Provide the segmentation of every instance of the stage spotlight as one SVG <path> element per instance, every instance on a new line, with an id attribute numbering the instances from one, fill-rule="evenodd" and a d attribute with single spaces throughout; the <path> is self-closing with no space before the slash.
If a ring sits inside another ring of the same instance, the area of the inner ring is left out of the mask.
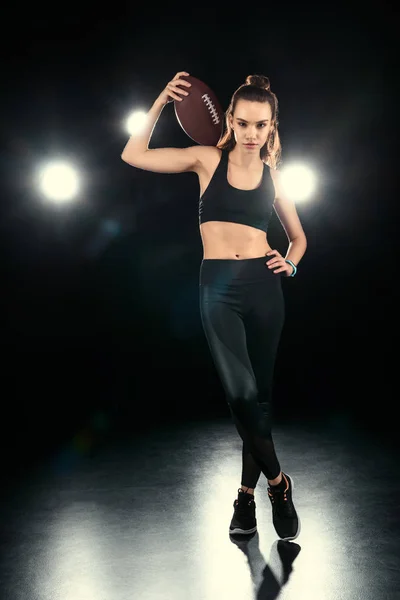
<path id="1" fill-rule="evenodd" d="M 48 164 L 41 168 L 38 175 L 39 181 L 39 186 L 42 193 L 46 198 L 56 203 L 62 203 L 72 200 L 77 194 L 79 186 L 78 175 L 76 169 L 71 165 L 65 162 L 57 161 Z"/>
<path id="2" fill-rule="evenodd" d="M 126 122 L 126 129 L 129 135 L 133 135 L 140 132 L 146 124 L 146 111 L 138 111 L 133 112 L 127 119 Z"/>
<path id="3" fill-rule="evenodd" d="M 282 184 L 287 195 L 293 202 L 302 202 L 310 199 L 314 192 L 316 187 L 316 176 L 313 170 L 309 167 L 298 162 L 290 164 L 282 168 L 281 174 Z"/>

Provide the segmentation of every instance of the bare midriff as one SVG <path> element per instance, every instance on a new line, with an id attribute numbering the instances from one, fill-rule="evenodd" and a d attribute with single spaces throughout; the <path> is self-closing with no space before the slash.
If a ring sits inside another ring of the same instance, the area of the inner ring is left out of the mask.
<path id="1" fill-rule="evenodd" d="M 200 231 L 203 247 L 203 259 L 236 259 L 238 260 L 265 256 L 271 248 L 267 240 L 266 233 L 253 227 L 241 224 L 221 221 L 210 221 L 200 224 Z"/>

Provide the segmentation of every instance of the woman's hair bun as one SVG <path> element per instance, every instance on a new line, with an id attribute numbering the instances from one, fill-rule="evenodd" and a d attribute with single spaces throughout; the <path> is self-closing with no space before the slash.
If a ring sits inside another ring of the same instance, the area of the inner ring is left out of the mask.
<path id="1" fill-rule="evenodd" d="M 262 75 L 249 75 L 246 79 L 246 85 L 251 85 L 270 91 L 270 83 L 269 78 Z"/>

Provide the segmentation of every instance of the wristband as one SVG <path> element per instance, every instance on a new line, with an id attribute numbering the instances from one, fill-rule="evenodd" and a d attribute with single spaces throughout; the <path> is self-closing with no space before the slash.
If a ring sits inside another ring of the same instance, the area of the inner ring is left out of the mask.
<path id="1" fill-rule="evenodd" d="M 294 277 L 297 271 L 297 268 L 291 260 L 287 259 L 285 259 L 285 263 L 286 262 L 292 266 L 293 268 L 293 272 L 290 276 L 290 277 Z"/>

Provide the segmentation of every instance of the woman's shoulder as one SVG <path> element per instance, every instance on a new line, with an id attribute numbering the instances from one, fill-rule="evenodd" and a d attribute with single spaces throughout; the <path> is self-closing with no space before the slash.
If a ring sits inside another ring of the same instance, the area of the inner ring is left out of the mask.
<path id="1" fill-rule="evenodd" d="M 279 181 L 281 176 L 280 170 L 279 170 L 277 166 L 274 165 L 267 162 L 266 165 L 269 169 L 270 174 L 272 179 L 275 181 Z"/>
<path id="2" fill-rule="evenodd" d="M 213 146 L 198 146 L 198 153 L 200 158 L 204 160 L 214 159 L 217 158 L 221 158 L 222 152 L 223 152 L 220 148 Z"/>
<path id="3" fill-rule="evenodd" d="M 276 167 L 269 167 L 270 174 L 272 179 L 275 190 L 275 198 L 279 197 L 280 199 L 284 194 L 283 190 L 283 186 L 282 181 L 281 174 L 280 170 Z"/>
<path id="4" fill-rule="evenodd" d="M 222 154 L 222 150 L 214 146 L 197 146 L 196 149 L 197 158 L 198 158 L 199 167 L 207 171 L 210 169 L 215 169 L 216 166 L 221 159 Z"/>

